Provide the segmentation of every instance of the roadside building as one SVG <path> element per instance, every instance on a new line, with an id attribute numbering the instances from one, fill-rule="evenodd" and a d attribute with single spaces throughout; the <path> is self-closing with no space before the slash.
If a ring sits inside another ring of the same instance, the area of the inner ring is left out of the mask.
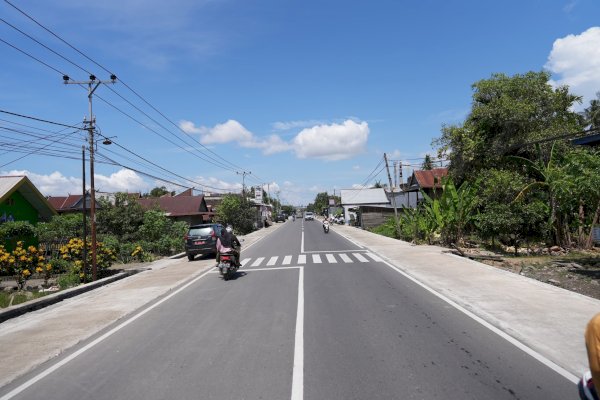
<path id="1" fill-rule="evenodd" d="M 166 195 L 159 197 L 153 197 L 136 199 L 144 210 L 157 209 L 162 210 L 167 217 L 175 221 L 183 221 L 191 225 L 211 222 L 215 213 L 209 211 L 203 195 L 193 196 L 191 189 L 174 196 Z"/>

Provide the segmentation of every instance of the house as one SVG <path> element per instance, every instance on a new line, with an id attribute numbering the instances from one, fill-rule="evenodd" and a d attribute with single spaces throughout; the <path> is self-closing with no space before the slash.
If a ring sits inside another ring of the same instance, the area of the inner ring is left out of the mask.
<path id="1" fill-rule="evenodd" d="M 48 201 L 55 209 L 60 215 L 65 214 L 74 213 L 83 211 L 83 195 L 79 194 L 80 195 L 54 196 L 48 196 L 47 199 Z M 91 197 L 89 193 L 86 193 L 86 201 L 85 206 L 88 213 L 91 207 Z M 100 208 L 100 204 L 96 201 L 96 209 Z"/>
<path id="2" fill-rule="evenodd" d="M 344 218 L 347 224 L 354 220 L 354 225 L 360 226 L 366 228 L 378 225 L 386 221 L 387 217 L 383 216 L 381 209 L 391 207 L 390 202 L 383 188 L 365 188 L 361 189 L 341 189 L 341 205 L 344 210 Z"/>
<path id="3" fill-rule="evenodd" d="M 214 213 L 209 211 L 205 199 L 203 195 L 193 196 L 191 189 L 174 196 L 166 195 L 160 197 L 144 198 L 134 199 L 146 210 L 157 208 L 163 211 L 167 217 L 175 221 L 183 221 L 191 225 L 206 223 L 212 221 Z"/>
<path id="4" fill-rule="evenodd" d="M 52 216 L 57 214 L 55 209 L 26 176 L 0 176 L 0 223 L 11 221 L 27 221 L 34 225 L 41 221 L 49 221 Z"/>
<path id="5" fill-rule="evenodd" d="M 442 183 L 442 179 L 448 175 L 448 167 L 444 167 L 440 168 L 436 168 L 429 170 L 415 170 L 408 180 L 404 191 L 407 192 L 407 203 L 411 205 L 411 192 L 418 203 L 423 197 L 420 192 L 422 191 L 432 198 L 436 197 L 439 191 L 441 194 Z"/>

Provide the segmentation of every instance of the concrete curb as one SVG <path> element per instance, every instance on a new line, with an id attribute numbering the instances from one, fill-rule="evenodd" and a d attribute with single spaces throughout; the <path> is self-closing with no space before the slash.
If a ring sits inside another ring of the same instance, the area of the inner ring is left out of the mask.
<path id="1" fill-rule="evenodd" d="M 55 304 L 61 301 L 78 295 L 92 290 L 146 270 L 147 269 L 130 269 L 102 279 L 58 292 L 33 300 L 24 303 L 9 307 L 0 311 L 0 323 L 1 323 L 9 319 L 17 317 L 29 312 L 41 309 L 48 306 Z"/>

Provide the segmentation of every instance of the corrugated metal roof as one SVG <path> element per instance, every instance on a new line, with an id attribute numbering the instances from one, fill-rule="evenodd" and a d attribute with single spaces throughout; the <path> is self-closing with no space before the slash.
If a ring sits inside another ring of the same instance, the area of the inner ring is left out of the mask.
<path id="1" fill-rule="evenodd" d="M 0 176 L 0 203 L 10 196 L 15 191 L 19 191 L 25 198 L 38 212 L 42 218 L 47 219 L 56 214 L 56 211 L 48 201 L 26 176 Z"/>
<path id="2" fill-rule="evenodd" d="M 417 170 L 413 172 L 419 185 L 421 189 L 430 188 L 440 188 L 441 186 L 442 177 L 448 176 L 448 168 L 444 167 L 445 168 L 437 168 L 430 170 Z"/>
<path id="3" fill-rule="evenodd" d="M 341 201 L 342 205 L 352 205 L 375 204 L 385 204 L 390 203 L 388 199 L 383 188 L 372 188 L 368 189 L 341 189 Z"/>
<path id="4" fill-rule="evenodd" d="M 150 209 L 156 206 L 170 215 L 173 216 L 198 215 L 198 214 L 208 212 L 208 208 L 203 208 L 204 200 L 204 196 L 175 196 L 173 197 L 146 198 L 136 199 L 144 209 Z"/>

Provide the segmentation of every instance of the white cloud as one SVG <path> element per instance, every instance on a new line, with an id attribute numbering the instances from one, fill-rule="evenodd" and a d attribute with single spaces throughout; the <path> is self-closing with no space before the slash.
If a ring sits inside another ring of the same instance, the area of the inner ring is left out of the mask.
<path id="1" fill-rule="evenodd" d="M 362 153 L 365 149 L 369 133 L 369 128 L 367 122 L 362 122 L 358 123 L 353 120 L 347 120 L 341 124 L 320 125 L 302 130 L 292 141 L 297 158 L 315 158 L 327 160 L 340 160 L 350 158 L 358 154 Z"/>
<path id="2" fill-rule="evenodd" d="M 590 100 L 595 99 L 595 93 L 600 91 L 600 27 L 593 27 L 578 35 L 569 35 L 563 38 L 559 38 L 554 42 L 553 47 L 545 67 L 555 75 L 560 77 L 552 82 L 556 85 L 568 85 L 571 92 L 584 97 L 583 107 L 587 106 Z"/>
<path id="3" fill-rule="evenodd" d="M 276 122 L 272 124 L 273 129 L 280 131 L 285 131 L 293 129 L 304 128 L 325 123 L 323 121 L 315 120 L 299 120 L 297 121 Z"/>
<path id="4" fill-rule="evenodd" d="M 326 160 L 340 160 L 350 158 L 365 151 L 369 130 L 367 122 L 357 122 L 351 118 L 340 124 L 334 123 L 327 125 L 318 125 L 304 129 L 289 142 L 274 134 L 264 138 L 257 137 L 236 120 L 229 120 L 222 124 L 218 124 L 211 128 L 202 126 L 198 127 L 193 122 L 185 120 L 179 122 L 180 128 L 187 133 L 199 135 L 201 144 L 221 144 L 233 142 L 238 143 L 241 147 L 261 149 L 264 155 L 270 155 L 287 151 L 293 151 L 299 159 L 314 158 Z"/>
<path id="5" fill-rule="evenodd" d="M 210 186 L 204 189 L 208 192 L 212 191 L 223 192 L 241 192 L 242 188 L 242 182 L 230 182 L 224 181 L 214 177 L 207 177 L 199 176 L 192 179 L 197 182 L 203 185 Z M 198 187 L 197 189 L 202 189 Z"/>
<path id="6" fill-rule="evenodd" d="M 82 189 L 82 182 L 81 178 L 75 177 L 66 177 L 61 172 L 55 171 L 48 175 L 37 174 L 33 172 L 25 170 L 13 170 L 8 172 L 2 171 L 0 175 L 26 175 L 44 196 L 56 196 L 81 193 Z M 119 191 L 134 192 L 140 192 L 148 190 L 149 185 L 136 173 L 129 170 L 122 169 L 108 176 L 95 174 L 95 184 L 96 190 L 100 190 L 106 192 L 115 192 Z"/>
<path id="7" fill-rule="evenodd" d="M 356 171 L 357 171 L 361 169 L 362 168 L 358 165 L 356 165 L 351 168 Z"/>
<path id="8" fill-rule="evenodd" d="M 200 143 L 207 145 L 208 144 L 220 144 L 232 142 L 238 142 L 242 144 L 250 144 L 254 142 L 254 138 L 251 132 L 250 132 L 237 121 L 233 120 L 229 120 L 222 124 L 216 124 L 213 128 L 203 127 L 196 127 L 194 123 L 190 121 L 182 120 L 179 125 L 182 130 L 190 134 L 200 134 Z"/>

